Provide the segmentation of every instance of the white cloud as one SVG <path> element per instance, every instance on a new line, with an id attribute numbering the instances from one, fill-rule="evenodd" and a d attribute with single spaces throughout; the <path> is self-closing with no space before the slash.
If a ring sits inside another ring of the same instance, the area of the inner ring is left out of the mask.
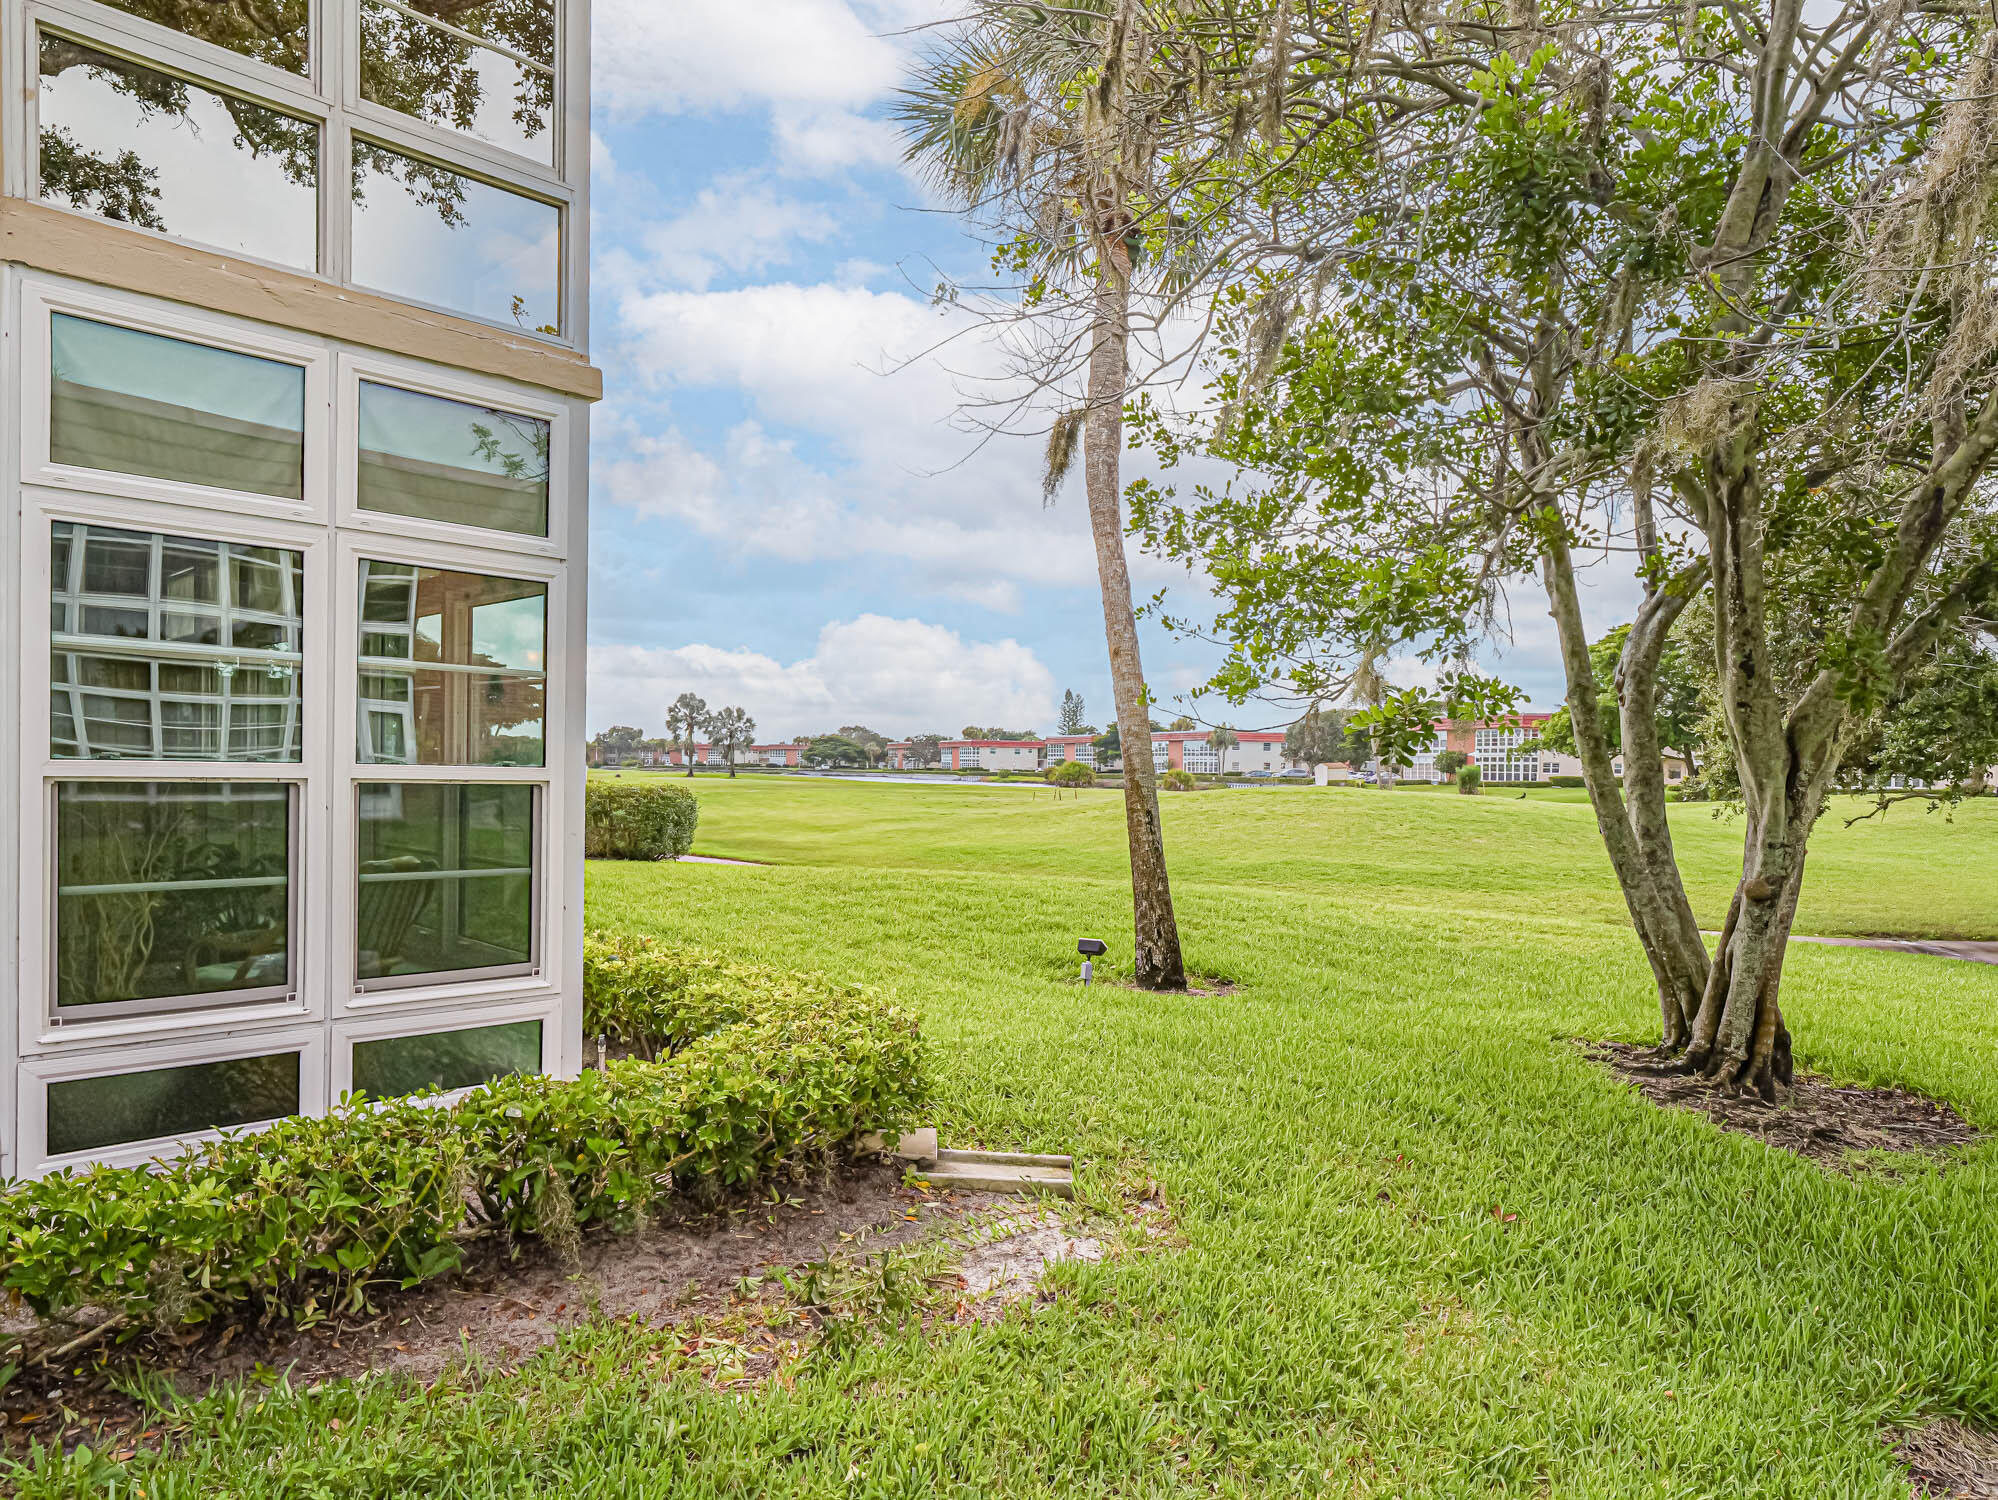
<path id="1" fill-rule="evenodd" d="M 673 648 L 603 645 L 590 648 L 589 722 L 593 729 L 626 722 L 657 732 L 667 706 L 683 691 L 697 692 L 713 706 L 740 704 L 757 720 L 759 740 L 771 741 L 857 722 L 893 735 L 955 729 L 968 721 L 1040 726 L 1052 722 L 1055 698 L 1055 679 L 1031 649 L 1012 639 L 968 643 L 954 630 L 921 621 L 869 614 L 823 626 L 811 655 L 787 664 L 760 652 L 698 644 Z"/>
<path id="2" fill-rule="evenodd" d="M 748 174 L 733 174 L 705 186 L 682 216 L 646 231 L 641 239 L 650 257 L 644 268 L 652 275 L 678 286 L 704 291 L 720 271 L 753 272 L 790 262 L 801 246 L 835 238 L 842 226 L 828 209 L 784 196 Z"/>
<path id="3" fill-rule="evenodd" d="M 820 109 L 852 109 L 863 105 L 895 86 L 908 45 L 905 28 L 950 13 L 940 3 L 829 0 L 599 0 L 593 11 L 593 93 L 613 114 L 675 113 L 768 104 Z"/>
<path id="4" fill-rule="evenodd" d="M 629 340 L 624 362 L 656 392 L 630 391 L 601 416 L 597 492 L 613 503 L 689 525 L 737 553 L 803 563 L 875 556 L 905 559 L 938 592 L 977 607 L 1015 612 L 1023 584 L 1087 588 L 1095 583 L 1095 559 L 1077 483 L 1050 509 L 1040 490 L 1041 444 L 1030 436 L 1000 436 L 981 443 L 960 418 L 961 405 L 1006 373 L 1006 353 L 960 309 L 938 310 L 908 295 L 851 285 L 776 285 L 709 293 L 665 292 L 625 297 L 618 320 Z M 672 413 L 683 393 L 713 389 L 745 399 L 754 415 L 713 432 L 692 431 Z M 1137 555 L 1131 560 L 1141 590 L 1186 581 L 1183 573 Z"/>
<path id="5" fill-rule="evenodd" d="M 772 122 L 778 157 L 787 170 L 795 172 L 819 172 L 863 166 L 900 167 L 905 159 L 902 143 L 894 124 L 841 109 L 801 111 L 782 108 L 774 113 Z"/>

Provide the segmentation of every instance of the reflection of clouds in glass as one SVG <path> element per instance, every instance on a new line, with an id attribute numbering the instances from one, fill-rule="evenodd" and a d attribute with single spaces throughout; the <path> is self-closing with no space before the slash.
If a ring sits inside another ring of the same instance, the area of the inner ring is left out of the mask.
<path id="1" fill-rule="evenodd" d="M 360 406 L 360 445 L 363 449 L 446 466 L 517 477 L 546 478 L 548 424 L 537 419 L 372 382 L 362 382 Z"/>
<path id="2" fill-rule="evenodd" d="M 473 650 L 475 658 L 520 669 L 539 670 L 543 667 L 546 607 L 545 596 L 538 593 L 530 597 L 479 606 L 472 611 Z"/>
<path id="3" fill-rule="evenodd" d="M 58 313 L 51 320 L 53 379 L 287 431 L 303 432 L 304 372 L 297 366 Z"/>
<path id="4" fill-rule="evenodd" d="M 114 159 L 132 151 L 148 175 L 158 224 L 165 232 L 244 255 L 308 270 L 317 267 L 316 190 L 309 182 L 293 182 L 277 153 L 253 154 L 219 93 L 186 83 L 184 114 L 145 109 L 138 100 L 78 65 L 40 79 L 40 115 L 43 132 L 61 131 L 92 156 Z M 91 202 L 45 179 L 42 196 L 71 207 L 91 209 Z M 288 129 L 311 128 L 278 113 L 237 101 L 237 107 Z"/>
<path id="5" fill-rule="evenodd" d="M 387 293 L 534 330 L 550 329 L 559 324 L 560 213 L 557 208 L 397 154 L 370 143 L 355 162 L 353 272 L 355 281 Z"/>

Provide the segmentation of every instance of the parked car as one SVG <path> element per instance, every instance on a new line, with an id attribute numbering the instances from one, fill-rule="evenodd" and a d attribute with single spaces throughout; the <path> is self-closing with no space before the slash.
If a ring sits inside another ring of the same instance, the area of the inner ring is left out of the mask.
<path id="1" fill-rule="evenodd" d="M 1287 769 L 1280 773 L 1282 777 L 1296 779 L 1309 779 L 1313 773 L 1307 770 L 1293 767 Z"/>

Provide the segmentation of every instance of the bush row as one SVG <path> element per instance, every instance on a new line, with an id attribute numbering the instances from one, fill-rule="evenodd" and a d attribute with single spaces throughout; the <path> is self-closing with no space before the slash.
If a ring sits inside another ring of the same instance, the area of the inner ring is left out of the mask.
<path id="1" fill-rule="evenodd" d="M 101 1167 L 13 1185 L 0 1199 L 0 1289 L 51 1321 L 23 1343 L 31 1355 L 82 1327 L 114 1332 L 193 1325 L 230 1312 L 305 1322 L 362 1308 L 378 1288 L 412 1286 L 459 1266 L 468 1243 L 488 1234 L 549 1243 L 566 1252 L 588 1226 L 628 1227 L 677 1196 L 704 1199 L 838 1149 L 865 1131 L 905 1127 L 926 1096 L 924 1049 L 910 1015 L 862 990 L 629 943 L 595 940 L 589 960 L 600 1017 L 614 1012 L 673 1047 L 669 1056 L 623 1060 L 569 1082 L 534 1076 L 502 1079 L 447 1105 L 406 1100 L 352 1107 L 325 1118 L 285 1120 L 256 1133 L 225 1137 L 155 1169 Z M 0 1368 L 19 1353 L 0 1345 Z"/>
<path id="2" fill-rule="evenodd" d="M 683 787 L 658 780 L 626 781 L 593 777 L 586 782 L 584 817 L 585 853 L 586 858 L 659 860 L 678 857 L 690 850 L 698 821 L 698 804 L 694 795 Z"/>

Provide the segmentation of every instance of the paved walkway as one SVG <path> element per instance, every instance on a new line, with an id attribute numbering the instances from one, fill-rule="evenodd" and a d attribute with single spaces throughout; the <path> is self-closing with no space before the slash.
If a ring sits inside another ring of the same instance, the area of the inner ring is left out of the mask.
<path id="1" fill-rule="evenodd" d="M 1883 951 L 1942 957 L 1988 964 L 1998 964 L 1998 941 L 1917 940 L 1793 935 L 1793 941 L 1835 946 L 1859 947 Z"/>

